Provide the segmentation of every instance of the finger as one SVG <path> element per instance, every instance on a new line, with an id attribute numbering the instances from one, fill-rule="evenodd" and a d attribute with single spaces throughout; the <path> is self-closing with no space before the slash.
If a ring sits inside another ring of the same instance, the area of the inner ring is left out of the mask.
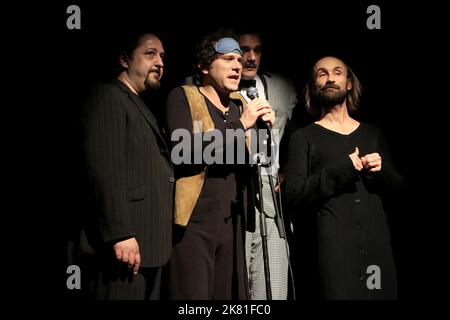
<path id="1" fill-rule="evenodd" d="M 123 252 L 121 248 L 119 247 L 114 246 L 114 248 L 115 254 L 117 259 L 120 260 L 122 259 Z"/>
<path id="2" fill-rule="evenodd" d="M 357 171 L 361 171 L 363 167 L 362 164 L 357 161 L 355 161 L 354 164 L 354 166 Z"/>
<path id="3" fill-rule="evenodd" d="M 128 266 L 130 269 L 134 267 L 133 266 L 135 263 L 135 255 L 134 253 L 130 253 L 128 262 Z"/>
<path id="4" fill-rule="evenodd" d="M 354 152 L 356 156 L 359 156 L 359 148 L 357 147 L 355 147 L 355 152 Z"/>
<path id="5" fill-rule="evenodd" d="M 270 105 L 269 101 L 263 98 L 259 98 L 252 100 L 255 101 L 256 104 L 269 105 L 270 107 Z"/>
<path id="6" fill-rule="evenodd" d="M 271 117 L 270 121 L 272 126 L 274 126 L 276 121 L 276 116 L 274 111 L 272 109 L 271 113 Z"/>
<path id="7" fill-rule="evenodd" d="M 370 162 L 374 161 L 381 160 L 381 157 L 379 155 L 373 154 L 371 154 L 367 156 L 367 160 Z"/>
<path id="8" fill-rule="evenodd" d="M 271 116 L 270 115 L 270 111 L 267 109 L 264 108 L 259 110 L 256 113 L 257 116 L 259 117 L 267 115 Z"/>
<path id="9" fill-rule="evenodd" d="M 368 163 L 367 157 L 366 156 L 361 158 L 360 159 L 363 166 L 364 167 L 366 167 Z"/>
<path id="10" fill-rule="evenodd" d="M 249 107 L 254 108 L 257 110 L 261 108 L 270 108 L 271 110 L 271 106 L 268 101 L 264 100 L 254 100 L 248 104 Z"/>
<path id="11" fill-rule="evenodd" d="M 121 258 L 120 260 L 125 263 L 128 263 L 129 259 L 129 255 L 128 251 L 127 251 L 123 253 Z"/>
<path id="12" fill-rule="evenodd" d="M 272 114 L 265 114 L 261 116 L 261 119 L 265 121 L 270 121 L 274 120 L 272 116 L 270 115 Z"/>
<path id="13" fill-rule="evenodd" d="M 364 167 L 360 159 L 358 158 L 357 157 L 356 164 L 359 170 L 362 170 Z"/>
<path id="14" fill-rule="evenodd" d="M 372 167 L 381 166 L 381 161 L 379 160 L 375 161 L 373 161 L 369 162 L 369 166 Z"/>
<path id="15" fill-rule="evenodd" d="M 271 126 L 274 127 L 276 119 L 275 121 L 275 118 L 272 117 L 269 121 L 270 121 Z"/>
<path id="16" fill-rule="evenodd" d="M 141 262 L 141 259 L 140 254 L 138 251 L 135 255 L 135 261 L 133 271 L 134 274 L 137 274 L 139 270 Z"/>
<path id="17" fill-rule="evenodd" d="M 272 108 L 270 106 L 266 105 L 261 105 L 263 106 L 258 106 L 257 109 L 257 111 L 261 111 L 262 110 L 266 112 L 266 113 L 270 113 L 272 110 Z"/>
<path id="18" fill-rule="evenodd" d="M 375 157 L 382 157 L 378 154 L 380 153 L 375 152 L 373 153 L 368 154 L 368 156 Z"/>

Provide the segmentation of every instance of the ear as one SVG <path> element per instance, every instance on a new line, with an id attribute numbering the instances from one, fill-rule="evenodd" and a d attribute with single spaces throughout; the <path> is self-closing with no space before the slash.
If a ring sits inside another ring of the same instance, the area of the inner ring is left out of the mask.
<path id="1" fill-rule="evenodd" d="M 350 91 L 351 90 L 353 86 L 352 85 L 352 81 L 349 79 L 347 79 L 347 83 L 346 87 L 347 91 Z"/>
<path id="2" fill-rule="evenodd" d="M 128 57 L 126 53 L 122 53 L 119 58 L 119 62 L 122 67 L 126 69 L 128 69 Z"/>
<path id="3" fill-rule="evenodd" d="M 201 66 L 200 64 L 196 65 L 198 66 L 198 68 L 202 73 L 202 74 L 206 75 L 209 74 L 209 71 Z"/>

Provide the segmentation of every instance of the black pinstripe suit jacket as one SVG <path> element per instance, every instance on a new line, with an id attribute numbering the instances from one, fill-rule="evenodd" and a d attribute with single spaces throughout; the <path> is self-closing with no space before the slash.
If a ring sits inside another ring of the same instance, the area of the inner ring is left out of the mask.
<path id="1" fill-rule="evenodd" d="M 136 237 L 140 250 L 143 267 L 161 266 L 168 261 L 171 250 L 171 237 L 174 182 L 172 165 L 169 152 L 153 115 L 141 98 L 134 94 L 118 79 L 108 84 L 98 85 L 93 91 L 87 102 L 83 119 L 84 129 L 84 148 L 88 175 L 93 196 L 94 212 L 90 217 L 91 227 L 96 235 L 97 242 L 94 246 L 109 244 L 131 237 Z"/>

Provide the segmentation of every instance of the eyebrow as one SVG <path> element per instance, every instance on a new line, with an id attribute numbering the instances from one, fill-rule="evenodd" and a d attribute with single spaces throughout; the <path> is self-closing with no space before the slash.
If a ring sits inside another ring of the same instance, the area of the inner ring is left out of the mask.
<path id="1" fill-rule="evenodd" d="M 324 68 L 325 67 L 321 67 L 317 69 L 316 72 L 317 73 L 321 71 L 325 71 L 328 72 L 328 69 Z M 343 71 L 343 67 L 339 66 L 335 67 L 331 70 L 334 71 L 336 70 Z"/>
<path id="2" fill-rule="evenodd" d="M 230 52 L 226 53 L 220 54 L 223 58 L 223 56 L 227 57 L 232 56 L 232 57 L 237 56 L 242 57 L 241 55 L 235 52 Z"/>
<path id="3" fill-rule="evenodd" d="M 150 50 L 154 51 L 160 55 L 164 56 L 165 55 L 165 51 L 159 51 L 157 48 L 153 47 L 149 47 L 144 50 L 146 51 Z"/>
<path id="4" fill-rule="evenodd" d="M 157 48 L 153 47 L 147 47 L 146 50 L 153 50 L 159 52 L 159 50 Z"/>

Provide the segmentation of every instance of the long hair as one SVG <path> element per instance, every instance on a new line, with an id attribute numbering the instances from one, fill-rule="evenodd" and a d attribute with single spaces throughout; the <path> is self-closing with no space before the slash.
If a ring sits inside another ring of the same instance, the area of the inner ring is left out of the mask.
<path id="1" fill-rule="evenodd" d="M 360 98 L 362 91 L 362 86 L 355 74 L 352 70 L 345 62 L 340 59 L 335 58 L 343 62 L 346 67 L 347 71 L 347 80 L 352 83 L 352 88 L 347 91 L 346 102 L 347 108 L 349 113 L 352 114 L 359 108 Z M 306 103 L 306 110 L 311 114 L 318 117 L 320 116 L 322 111 L 320 105 L 318 105 L 315 93 L 315 83 L 314 66 L 310 74 L 309 79 L 305 87 L 304 91 L 304 95 Z"/>

